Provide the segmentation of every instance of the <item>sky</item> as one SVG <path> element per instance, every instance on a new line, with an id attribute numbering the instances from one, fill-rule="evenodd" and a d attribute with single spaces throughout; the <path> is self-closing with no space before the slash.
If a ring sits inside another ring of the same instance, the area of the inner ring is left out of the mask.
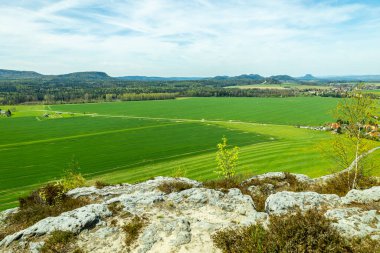
<path id="1" fill-rule="evenodd" d="M 156 76 L 201 76 L 234 75 L 256 73 L 266 76 L 281 74 L 300 76 L 309 73 L 319 76 L 330 75 L 380 74 L 380 0 L 357 1 L 349 0 L 211 0 L 65 0 L 58 1 L 43 0 L 0 0 L 0 69 L 31 70 L 46 74 L 59 74 L 82 71 L 103 71 L 112 76 L 139 75 Z"/>

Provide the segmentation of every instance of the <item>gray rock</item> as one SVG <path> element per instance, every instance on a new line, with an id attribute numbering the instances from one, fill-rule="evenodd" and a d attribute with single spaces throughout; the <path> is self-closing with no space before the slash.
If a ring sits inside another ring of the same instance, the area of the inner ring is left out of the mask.
<path id="1" fill-rule="evenodd" d="M 265 203 L 265 209 L 267 213 L 272 214 L 282 214 L 286 213 L 291 212 L 298 208 L 302 211 L 315 208 L 328 207 L 337 207 L 342 203 L 338 195 L 332 194 L 319 194 L 315 192 L 292 192 L 284 191 L 274 194 L 270 195 L 267 199 Z"/>
<path id="2" fill-rule="evenodd" d="M 168 195 L 167 200 L 172 201 L 177 204 L 181 203 L 182 208 L 194 208 L 194 206 L 201 206 L 205 204 L 218 207 L 225 211 L 230 212 L 237 212 L 240 214 L 248 214 L 254 212 L 255 214 L 255 207 L 254 203 L 250 197 L 246 195 L 243 195 L 239 189 L 230 189 L 228 193 L 226 194 L 222 192 L 211 189 L 199 188 L 194 188 L 186 190 L 177 193 L 172 193 Z"/>
<path id="3" fill-rule="evenodd" d="M 131 194 L 124 194 L 118 197 L 110 199 L 111 200 L 106 201 L 106 204 L 110 204 L 116 202 L 120 202 L 124 207 L 124 211 L 127 211 L 133 214 L 138 215 L 151 205 L 164 201 L 164 195 L 162 192 L 154 191 L 149 191 L 143 192 L 137 191 Z"/>
<path id="4" fill-rule="evenodd" d="M 44 243 L 45 242 L 31 242 L 29 245 L 29 249 L 30 253 L 39 253 L 41 248 L 43 247 Z"/>
<path id="5" fill-rule="evenodd" d="M 256 179 L 261 181 L 267 179 L 275 179 L 284 180 L 286 177 L 286 173 L 284 172 L 269 172 L 267 173 L 266 173 L 252 177 L 244 181 L 244 182 L 248 182 L 252 180 Z M 301 174 L 289 173 L 294 176 L 295 176 L 298 181 L 301 182 L 306 183 L 310 183 L 314 182 L 314 180 L 307 176 L 303 174 Z"/>
<path id="6" fill-rule="evenodd" d="M 32 226 L 28 228 L 6 237 L 0 242 L 0 247 L 4 245 L 7 246 L 12 242 L 16 240 L 28 238 L 28 237 L 45 235 L 57 230 L 73 232 L 74 233 L 78 233 L 84 229 L 89 228 L 95 225 L 100 219 L 111 215 L 113 213 L 110 212 L 105 204 L 92 204 L 67 212 L 63 213 L 56 217 L 49 217 L 42 220 L 38 222 Z"/>
<path id="7" fill-rule="evenodd" d="M 98 189 L 94 186 L 88 187 L 84 187 L 78 188 L 71 190 L 66 194 L 69 196 L 75 198 L 82 197 L 84 196 L 89 197 L 93 196 L 94 197 L 104 197 L 120 195 L 124 193 L 128 192 L 128 190 L 131 185 L 129 184 L 118 184 L 120 185 L 107 186 L 103 188 L 99 189 Z"/>
<path id="8" fill-rule="evenodd" d="M 16 208 L 13 208 L 5 210 L 1 212 L 0 213 L 0 224 L 4 222 L 7 218 L 10 215 L 17 212 L 18 210 L 17 206 Z"/>
<path id="9" fill-rule="evenodd" d="M 345 204 L 358 203 L 362 204 L 366 204 L 380 201 L 380 186 L 376 186 L 369 189 L 363 190 L 358 190 L 354 189 L 348 192 L 346 196 L 342 198 L 342 202 Z"/>
<path id="10" fill-rule="evenodd" d="M 344 208 L 338 209 L 328 210 L 325 214 L 325 216 L 333 221 L 333 226 L 343 233 L 344 236 L 349 237 L 364 237 L 369 236 L 374 240 L 380 239 L 380 214 L 375 210 L 366 211 L 360 208 Z"/>

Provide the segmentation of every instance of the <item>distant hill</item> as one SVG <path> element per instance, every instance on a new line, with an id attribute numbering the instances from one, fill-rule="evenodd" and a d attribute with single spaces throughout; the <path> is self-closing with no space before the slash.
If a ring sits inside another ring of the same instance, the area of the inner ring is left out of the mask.
<path id="1" fill-rule="evenodd" d="M 22 71 L 10 70 L 0 69 L 0 79 L 23 79 L 36 78 L 43 77 L 43 75 L 33 71 Z"/>
<path id="2" fill-rule="evenodd" d="M 103 72 L 94 72 L 90 71 L 92 72 L 76 72 L 62 75 L 58 75 L 54 78 L 57 79 L 67 79 L 71 80 L 75 79 L 82 80 L 100 80 L 113 79 L 109 75 Z"/>
<path id="3" fill-rule="evenodd" d="M 91 81 L 96 80 L 113 80 L 136 81 L 185 81 L 208 80 L 233 82 L 233 85 L 237 85 L 239 81 L 252 84 L 259 84 L 264 83 L 269 84 L 292 83 L 312 83 L 341 82 L 380 82 L 380 75 L 358 75 L 336 76 L 320 76 L 316 77 L 311 74 L 307 74 L 301 77 L 293 77 L 289 75 L 274 75 L 269 77 L 265 77 L 258 74 L 244 74 L 236 76 L 227 76 L 203 77 L 168 77 L 146 76 L 128 76 L 112 77 L 107 74 L 108 73 L 95 71 L 77 72 L 59 75 L 46 75 L 31 71 L 23 71 L 0 69 L 0 80 L 23 79 L 35 79 L 39 78 L 51 80 L 82 80 L 80 81 L 89 80 Z"/>
<path id="4" fill-rule="evenodd" d="M 178 81 L 195 80 L 199 80 L 204 79 L 206 78 L 198 77 L 160 77 L 142 76 L 124 76 L 120 77 L 116 77 L 117 79 L 131 81 Z"/>
<path id="5" fill-rule="evenodd" d="M 271 76 L 270 78 L 278 81 L 282 83 L 299 83 L 300 80 L 297 79 L 288 75 L 277 75 L 275 76 Z"/>
<path id="6" fill-rule="evenodd" d="M 316 77 L 310 74 L 306 74 L 306 75 L 302 77 L 298 77 L 297 79 L 303 81 L 316 81 L 320 80 Z"/>

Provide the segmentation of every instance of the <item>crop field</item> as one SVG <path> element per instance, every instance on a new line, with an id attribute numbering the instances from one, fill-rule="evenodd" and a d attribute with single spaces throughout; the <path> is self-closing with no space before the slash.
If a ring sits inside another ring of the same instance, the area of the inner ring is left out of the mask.
<path id="1" fill-rule="evenodd" d="M 230 88 L 249 89 L 281 89 L 279 90 L 288 89 L 294 89 L 302 91 L 303 90 L 311 89 L 315 89 L 324 90 L 329 89 L 332 87 L 325 85 L 303 85 L 291 83 L 286 84 L 287 83 L 282 84 L 259 84 L 247 85 L 229 86 L 225 88 Z"/>
<path id="2" fill-rule="evenodd" d="M 330 173 L 334 166 L 329 160 L 324 158 L 319 144 L 331 140 L 331 133 L 296 128 L 295 125 L 319 125 L 333 120 L 329 112 L 336 106 L 338 99 L 312 97 L 304 98 L 190 98 L 173 100 L 44 106 L 16 106 L 13 118 L 0 118 L 0 130 L 2 134 L 0 141 L 0 168 L 2 175 L 0 179 L 0 210 L 16 205 L 17 198 L 39 185 L 60 177 L 65 166 L 73 159 L 79 162 L 82 174 L 90 181 L 101 180 L 112 183 L 141 181 L 158 175 L 172 175 L 175 170 L 185 171 L 187 177 L 202 180 L 214 178 L 216 145 L 223 136 L 227 137 L 230 144 L 240 146 L 239 173 L 256 174 L 271 171 L 285 171 L 301 173 L 314 177 Z"/>

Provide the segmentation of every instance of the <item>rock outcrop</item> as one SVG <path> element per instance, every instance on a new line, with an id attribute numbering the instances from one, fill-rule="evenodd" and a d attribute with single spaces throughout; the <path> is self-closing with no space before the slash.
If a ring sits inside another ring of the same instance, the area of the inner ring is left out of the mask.
<path id="1" fill-rule="evenodd" d="M 86 252 L 160 252 L 220 252 L 213 244 L 211 237 L 215 232 L 221 229 L 248 225 L 257 223 L 268 224 L 270 215 L 281 215 L 299 210 L 320 209 L 332 222 L 332 226 L 336 227 L 346 237 L 356 236 L 361 237 L 369 236 L 374 239 L 380 239 L 380 216 L 378 206 L 380 199 L 380 187 L 375 187 L 365 190 L 352 190 L 343 198 L 333 194 L 319 194 L 315 192 L 302 192 L 278 191 L 278 186 L 288 175 L 284 173 L 267 173 L 247 180 L 242 184 L 256 180 L 263 181 L 263 189 L 268 189 L 269 195 L 265 203 L 265 211 L 261 212 L 257 211 L 256 205 L 251 196 L 245 195 L 237 188 L 222 190 L 204 188 L 202 183 L 184 178 L 174 178 L 160 177 L 137 184 L 122 184 L 98 189 L 94 187 L 85 187 L 72 190 L 67 194 L 73 198 L 86 197 L 91 200 L 92 204 L 67 212 L 63 213 L 56 217 L 48 217 L 27 228 L 5 237 L 0 243 L 0 252 L 38 252 L 52 231 L 59 230 L 73 232 L 76 236 L 75 244 Z M 134 217 L 140 217 L 144 222 L 144 226 L 133 244 L 129 247 L 125 246 L 126 233 L 124 227 L 132 221 Z M 167 193 L 160 190 L 161 184 L 185 183 L 189 188 Z M 292 174 L 300 183 L 311 184 L 315 181 L 304 175 Z M 0 213 L 0 224 L 12 213 L 19 209 L 12 209 Z M 251 185 L 246 189 L 253 194 L 259 194 L 258 186 Z M 275 187 L 264 180 L 274 180 L 279 184 Z M 370 208 L 360 207 L 352 205 L 366 205 Z M 373 210 L 369 209 L 374 206 Z"/>
<path id="2" fill-rule="evenodd" d="M 315 192 L 293 192 L 283 191 L 270 195 L 267 199 L 265 205 L 265 209 L 268 214 L 277 214 L 275 215 L 285 214 L 299 209 L 303 211 L 310 209 L 328 208 L 332 208 L 337 207 L 341 204 L 341 200 L 339 196 L 332 194 L 319 194 Z"/>

